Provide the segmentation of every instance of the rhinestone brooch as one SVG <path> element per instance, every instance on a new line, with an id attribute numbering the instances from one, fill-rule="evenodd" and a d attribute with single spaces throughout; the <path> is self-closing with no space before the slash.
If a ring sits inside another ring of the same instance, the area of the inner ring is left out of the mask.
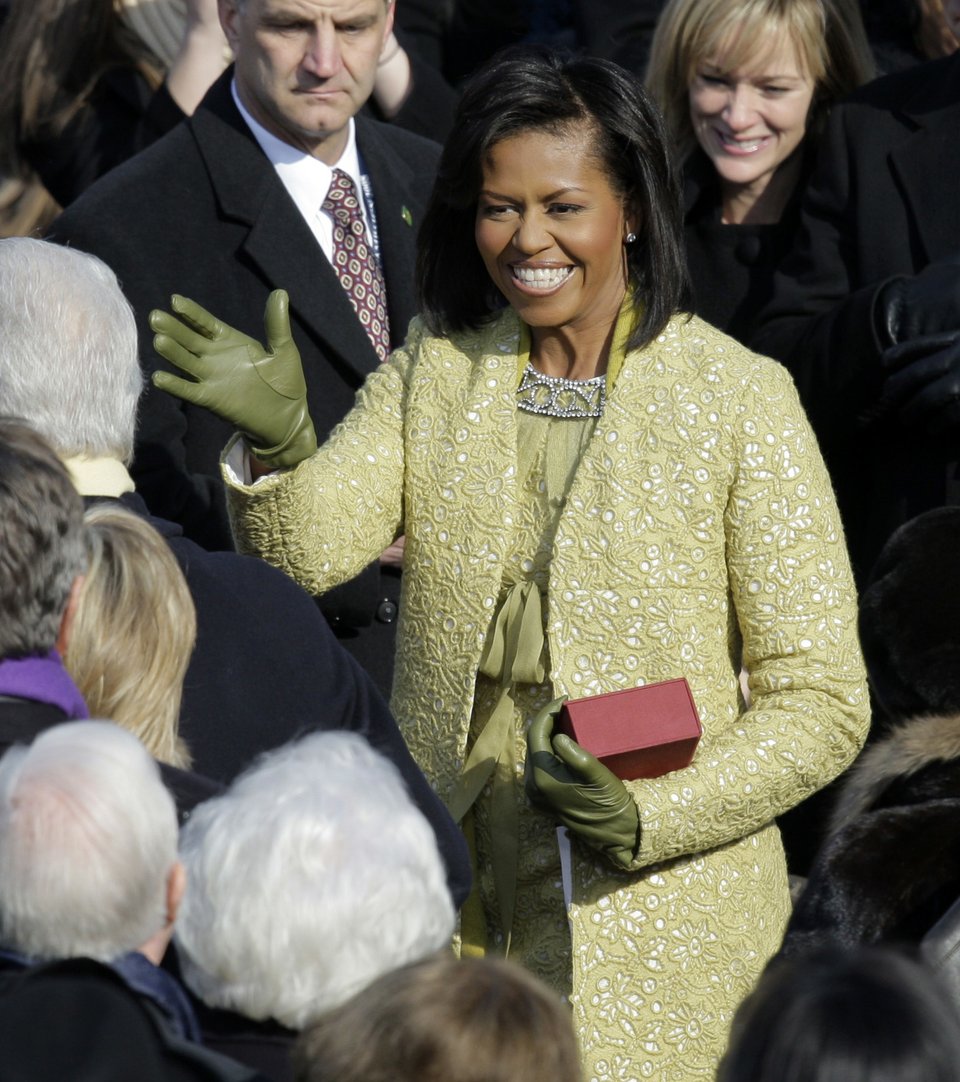
<path id="1" fill-rule="evenodd" d="M 528 362 L 517 392 L 517 407 L 531 413 L 560 418 L 573 419 L 597 418 L 603 415 L 606 395 L 606 375 L 600 375 L 587 380 L 575 380 L 547 375 L 536 370 L 532 364 Z"/>

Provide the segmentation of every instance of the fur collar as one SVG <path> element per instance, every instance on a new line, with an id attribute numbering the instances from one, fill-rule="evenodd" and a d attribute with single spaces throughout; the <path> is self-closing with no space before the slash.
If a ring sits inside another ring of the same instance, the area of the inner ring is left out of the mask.
<path id="1" fill-rule="evenodd" d="M 839 793 L 831 820 L 830 833 L 834 833 L 870 807 L 892 780 L 913 774 L 933 763 L 960 759 L 960 714 L 923 716 L 910 719 L 893 728 L 888 735 L 865 749 L 851 768 Z"/>

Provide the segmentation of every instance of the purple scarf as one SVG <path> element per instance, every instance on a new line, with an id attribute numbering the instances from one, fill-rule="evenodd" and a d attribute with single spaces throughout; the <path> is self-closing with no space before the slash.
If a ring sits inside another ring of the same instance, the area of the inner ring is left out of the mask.
<path id="1" fill-rule="evenodd" d="M 59 654 L 54 650 L 45 656 L 34 655 L 21 658 L 11 658 L 0 660 L 0 696 L 4 696 L 49 704 L 63 710 L 68 720 L 86 719 L 90 716 L 87 707 L 79 691 L 64 667 Z"/>

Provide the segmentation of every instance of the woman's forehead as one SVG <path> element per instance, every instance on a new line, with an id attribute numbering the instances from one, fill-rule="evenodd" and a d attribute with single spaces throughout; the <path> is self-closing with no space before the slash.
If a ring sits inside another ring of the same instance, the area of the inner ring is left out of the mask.
<path id="1" fill-rule="evenodd" d="M 495 159 L 502 157 L 502 151 L 506 145 L 523 150 L 525 146 L 531 149 L 536 148 L 540 151 L 547 149 L 581 160 L 589 158 L 594 165 L 605 166 L 600 151 L 601 140 L 597 122 L 591 118 L 587 117 L 553 123 L 546 126 L 530 126 L 505 135 L 491 143 L 483 153 L 481 164 L 484 171 L 488 171 L 493 165 Z"/>
<path id="2" fill-rule="evenodd" d="M 807 75 L 810 69 L 808 59 L 799 44 L 787 31 L 787 26 L 778 20 L 765 26 L 759 31 L 748 26 L 709 36 L 704 42 L 699 54 L 693 58 L 695 64 L 708 64 L 723 72 L 738 71 L 750 76 L 771 75 Z"/>

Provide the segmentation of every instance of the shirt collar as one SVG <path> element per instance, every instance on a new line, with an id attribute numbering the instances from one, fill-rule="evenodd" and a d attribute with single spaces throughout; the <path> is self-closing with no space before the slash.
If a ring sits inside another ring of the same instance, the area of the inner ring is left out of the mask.
<path id="1" fill-rule="evenodd" d="M 308 218 L 318 212 L 332 181 L 333 167 L 280 139 L 261 125 L 247 110 L 240 99 L 234 78 L 230 86 L 235 104 L 253 136 L 275 169 L 284 186 L 304 216 Z M 352 177 L 358 193 L 362 192 L 361 173 L 354 121 L 352 117 L 348 122 L 347 144 L 336 166 Z"/>
<path id="2" fill-rule="evenodd" d="M 135 489 L 134 483 L 123 463 L 117 459 L 108 457 L 71 456 L 62 459 L 80 496 L 118 497 Z"/>

